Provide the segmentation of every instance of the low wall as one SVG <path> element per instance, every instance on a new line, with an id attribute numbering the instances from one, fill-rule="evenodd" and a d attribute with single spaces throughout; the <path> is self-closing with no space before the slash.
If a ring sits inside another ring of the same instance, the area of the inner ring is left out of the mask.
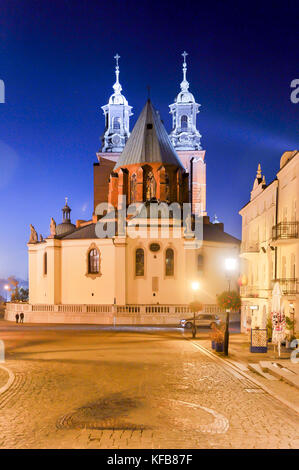
<path id="1" fill-rule="evenodd" d="M 15 314 L 24 312 L 24 323 L 53 323 L 76 324 L 122 325 L 178 325 L 181 319 L 193 317 L 193 315 L 187 306 L 147 305 L 128 305 L 124 306 L 106 305 L 36 305 L 17 303 L 8 303 L 6 307 L 5 316 L 5 320 L 15 322 Z M 216 305 L 205 305 L 203 313 L 221 313 Z"/>

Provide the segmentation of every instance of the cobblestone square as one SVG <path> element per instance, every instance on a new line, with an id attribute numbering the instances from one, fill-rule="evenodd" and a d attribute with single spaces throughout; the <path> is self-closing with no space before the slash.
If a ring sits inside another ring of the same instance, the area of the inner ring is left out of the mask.
<path id="1" fill-rule="evenodd" d="M 197 448 L 298 448 L 298 415 L 248 379 L 224 366 L 201 352 L 190 339 L 190 334 L 177 329 L 142 328 L 113 328 L 62 326 L 6 326 L 2 323 L 0 337 L 5 341 L 6 362 L 1 364 L 0 377 L 0 448 L 107 448 L 111 449 L 166 448 L 188 449 Z"/>

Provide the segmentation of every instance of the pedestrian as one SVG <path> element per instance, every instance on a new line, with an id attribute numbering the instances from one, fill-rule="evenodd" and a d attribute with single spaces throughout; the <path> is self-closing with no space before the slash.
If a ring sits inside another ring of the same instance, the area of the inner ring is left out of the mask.
<path id="1" fill-rule="evenodd" d="M 18 312 L 15 316 L 16 322 L 17 324 L 19 321 L 19 316 Z"/>
<path id="2" fill-rule="evenodd" d="M 20 314 L 20 323 L 24 323 L 24 314 L 22 311 Z"/>

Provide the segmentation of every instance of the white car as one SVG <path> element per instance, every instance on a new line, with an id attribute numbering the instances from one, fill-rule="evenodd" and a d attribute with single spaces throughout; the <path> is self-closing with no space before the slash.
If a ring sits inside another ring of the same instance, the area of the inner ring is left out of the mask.
<path id="1" fill-rule="evenodd" d="M 218 316 L 213 314 L 197 314 L 195 317 L 195 325 L 198 327 L 206 326 L 211 328 L 213 325 L 218 325 L 220 324 L 220 320 Z M 188 328 L 188 329 L 192 328 L 194 317 L 193 317 L 186 319 L 182 319 L 180 322 L 180 326 L 184 328 Z"/>

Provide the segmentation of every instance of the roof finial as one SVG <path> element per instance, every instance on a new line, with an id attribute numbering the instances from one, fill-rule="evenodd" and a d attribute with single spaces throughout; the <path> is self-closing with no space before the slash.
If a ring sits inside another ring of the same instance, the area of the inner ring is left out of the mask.
<path id="1" fill-rule="evenodd" d="M 257 179 L 261 179 L 262 177 L 261 169 L 261 165 L 259 162 L 256 176 Z"/>
<path id="2" fill-rule="evenodd" d="M 189 85 L 188 80 L 187 82 L 186 76 L 187 68 L 186 57 L 188 54 L 185 50 L 182 54 L 183 58 L 184 56 L 183 69 L 183 81 L 181 83 L 181 87 L 182 91 L 188 91 Z"/>
<path id="3" fill-rule="evenodd" d="M 120 58 L 119 54 L 117 53 L 114 57 L 114 58 L 116 61 L 115 73 L 116 75 L 116 82 L 113 86 L 115 93 L 120 94 L 122 89 L 122 88 L 119 82 L 119 68 L 118 61 Z"/>
<path id="4" fill-rule="evenodd" d="M 65 197 L 65 203 L 67 206 L 68 198 L 68 197 Z"/>

